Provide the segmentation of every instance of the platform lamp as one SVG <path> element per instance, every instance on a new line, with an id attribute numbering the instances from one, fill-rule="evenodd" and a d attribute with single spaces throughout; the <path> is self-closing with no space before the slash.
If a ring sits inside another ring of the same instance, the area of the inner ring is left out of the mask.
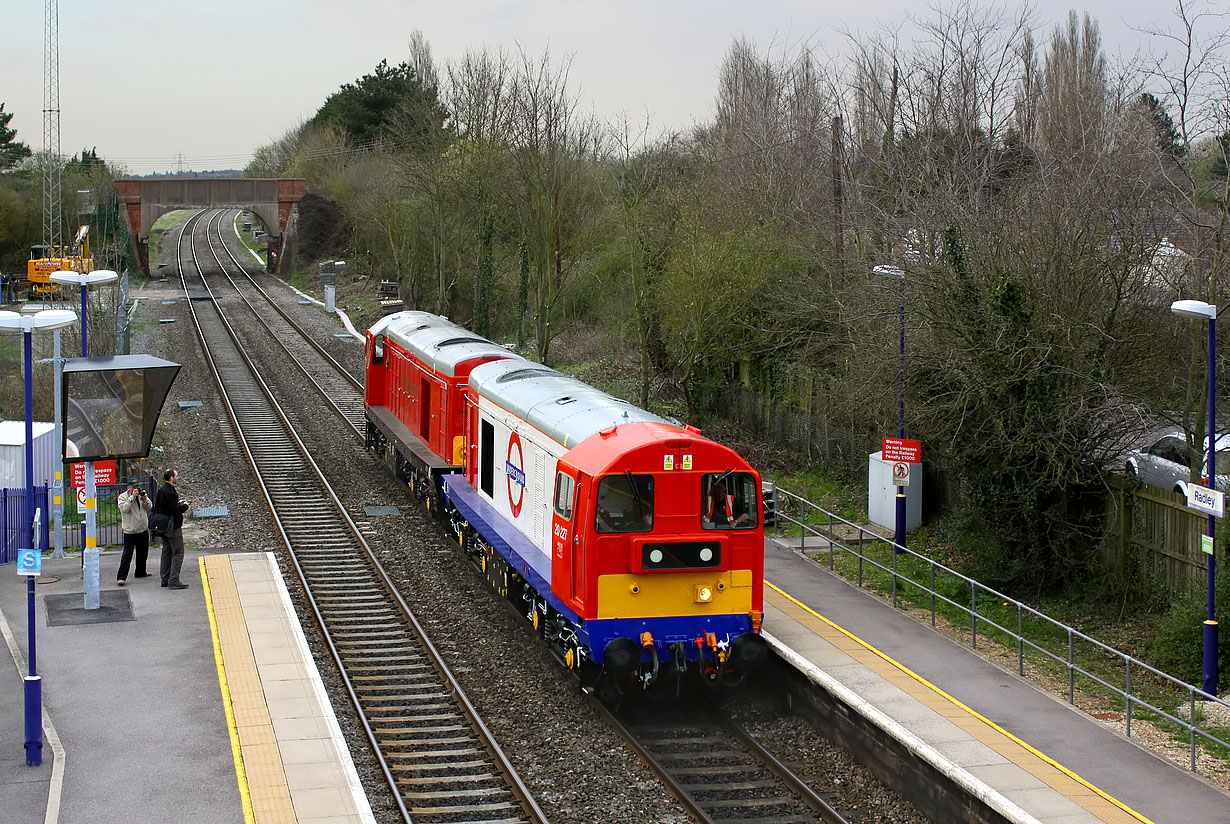
<path id="1" fill-rule="evenodd" d="M 76 314 L 68 310 L 44 310 L 31 315 L 8 311 L 0 311 L 0 330 L 23 332 L 25 404 L 25 460 L 26 486 L 25 547 L 35 548 L 33 519 L 34 509 L 33 425 L 32 332 L 37 329 L 49 331 L 63 328 L 77 321 Z M 25 749 L 27 766 L 39 766 L 42 762 L 41 678 L 37 675 L 36 640 L 35 575 L 27 576 L 28 612 L 28 634 L 29 675 L 24 678 L 25 716 Z"/>
<path id="2" fill-rule="evenodd" d="M 79 285 L 81 297 L 82 339 L 82 357 L 88 357 L 87 325 L 88 309 L 87 297 L 89 287 L 114 282 L 118 279 L 118 274 L 110 270 L 97 270 L 86 273 L 82 273 L 68 270 L 61 270 L 51 273 L 50 279 L 58 284 L 69 285 Z"/>
<path id="3" fill-rule="evenodd" d="M 88 358 L 88 287 L 115 282 L 118 278 L 118 273 L 110 270 L 97 270 L 84 273 L 68 270 L 61 270 L 51 273 L 50 279 L 58 284 L 79 286 L 81 297 L 81 323 L 82 357 Z M 86 461 L 84 477 L 85 493 L 85 528 L 83 532 L 83 545 L 82 560 L 83 570 L 88 563 L 97 563 L 96 500 L 96 487 L 93 461 Z M 86 609 L 98 608 L 99 604 L 97 590 L 91 592 L 87 591 Z"/>
<path id="4" fill-rule="evenodd" d="M 1207 409 L 1208 423 L 1207 427 L 1208 437 L 1206 475 L 1207 487 L 1211 490 L 1215 487 L 1216 475 L 1215 372 L 1215 322 L 1218 308 L 1214 305 L 1196 300 L 1178 300 L 1171 303 L 1171 311 L 1176 314 L 1208 322 L 1208 365 L 1207 376 L 1208 390 Z M 1216 696 L 1218 688 L 1218 624 L 1214 616 L 1215 596 L 1215 515 L 1209 514 L 1207 525 L 1207 541 L 1203 545 L 1208 567 L 1207 617 L 1203 625 L 1203 677 L 1202 688 L 1205 693 Z"/>
<path id="5" fill-rule="evenodd" d="M 898 384 L 898 439 L 905 439 L 904 414 L 904 396 L 905 332 L 905 284 L 906 274 L 904 270 L 898 267 L 888 265 L 874 266 L 873 274 L 892 277 L 898 280 L 899 318 Z M 894 533 L 895 553 L 899 555 L 906 544 L 907 502 L 905 487 L 898 485 L 895 501 L 895 529 Z"/>

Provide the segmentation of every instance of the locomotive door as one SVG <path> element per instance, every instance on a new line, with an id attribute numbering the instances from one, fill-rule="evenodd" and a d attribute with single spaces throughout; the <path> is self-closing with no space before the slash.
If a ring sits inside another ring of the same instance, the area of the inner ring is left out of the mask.
<path id="1" fill-rule="evenodd" d="M 557 594 L 566 594 L 569 601 L 579 605 L 584 598 L 584 544 L 577 525 L 584 520 L 577 517 L 577 501 L 585 499 L 578 488 L 579 474 L 561 462 L 557 468 L 552 519 L 552 576 Z M 558 585 L 566 580 L 566 586 Z"/>

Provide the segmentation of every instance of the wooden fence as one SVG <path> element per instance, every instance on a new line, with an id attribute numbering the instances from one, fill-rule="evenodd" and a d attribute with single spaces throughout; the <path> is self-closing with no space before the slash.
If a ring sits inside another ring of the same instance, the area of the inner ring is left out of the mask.
<path id="1" fill-rule="evenodd" d="M 1165 582 L 1170 589 L 1197 594 L 1205 592 L 1207 585 L 1207 556 L 1201 551 L 1200 538 L 1204 532 L 1207 517 L 1187 508 L 1185 496 L 1165 490 L 1142 485 L 1138 481 L 1117 476 L 1108 476 L 1111 492 L 1107 505 L 1107 526 L 1103 548 L 1104 561 L 1110 567 L 1135 577 L 1154 577 Z"/>

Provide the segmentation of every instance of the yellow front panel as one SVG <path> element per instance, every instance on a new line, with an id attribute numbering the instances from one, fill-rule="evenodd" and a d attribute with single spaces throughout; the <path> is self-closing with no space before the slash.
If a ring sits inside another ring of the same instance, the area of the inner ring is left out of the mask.
<path id="1" fill-rule="evenodd" d="M 751 570 L 715 571 L 685 571 L 669 573 L 616 574 L 598 576 L 598 618 L 642 618 L 675 615 L 698 615 L 748 613 L 752 607 Z M 693 599 L 696 585 L 707 585 L 713 590 L 713 599 L 706 603 L 698 603 Z"/>

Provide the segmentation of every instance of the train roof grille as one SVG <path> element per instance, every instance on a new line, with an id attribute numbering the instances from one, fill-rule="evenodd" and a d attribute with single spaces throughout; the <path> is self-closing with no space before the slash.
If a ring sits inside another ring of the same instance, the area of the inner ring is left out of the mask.
<path id="1" fill-rule="evenodd" d="M 502 375 L 496 379 L 497 383 L 502 384 L 535 376 L 553 374 L 554 370 L 542 368 L 531 368 L 533 367 L 513 370 Z"/>
<path id="2" fill-rule="evenodd" d="M 442 348 L 448 346 L 457 345 L 465 343 L 490 343 L 485 338 L 471 336 L 459 337 L 447 339 L 434 344 L 434 348 Z"/>

